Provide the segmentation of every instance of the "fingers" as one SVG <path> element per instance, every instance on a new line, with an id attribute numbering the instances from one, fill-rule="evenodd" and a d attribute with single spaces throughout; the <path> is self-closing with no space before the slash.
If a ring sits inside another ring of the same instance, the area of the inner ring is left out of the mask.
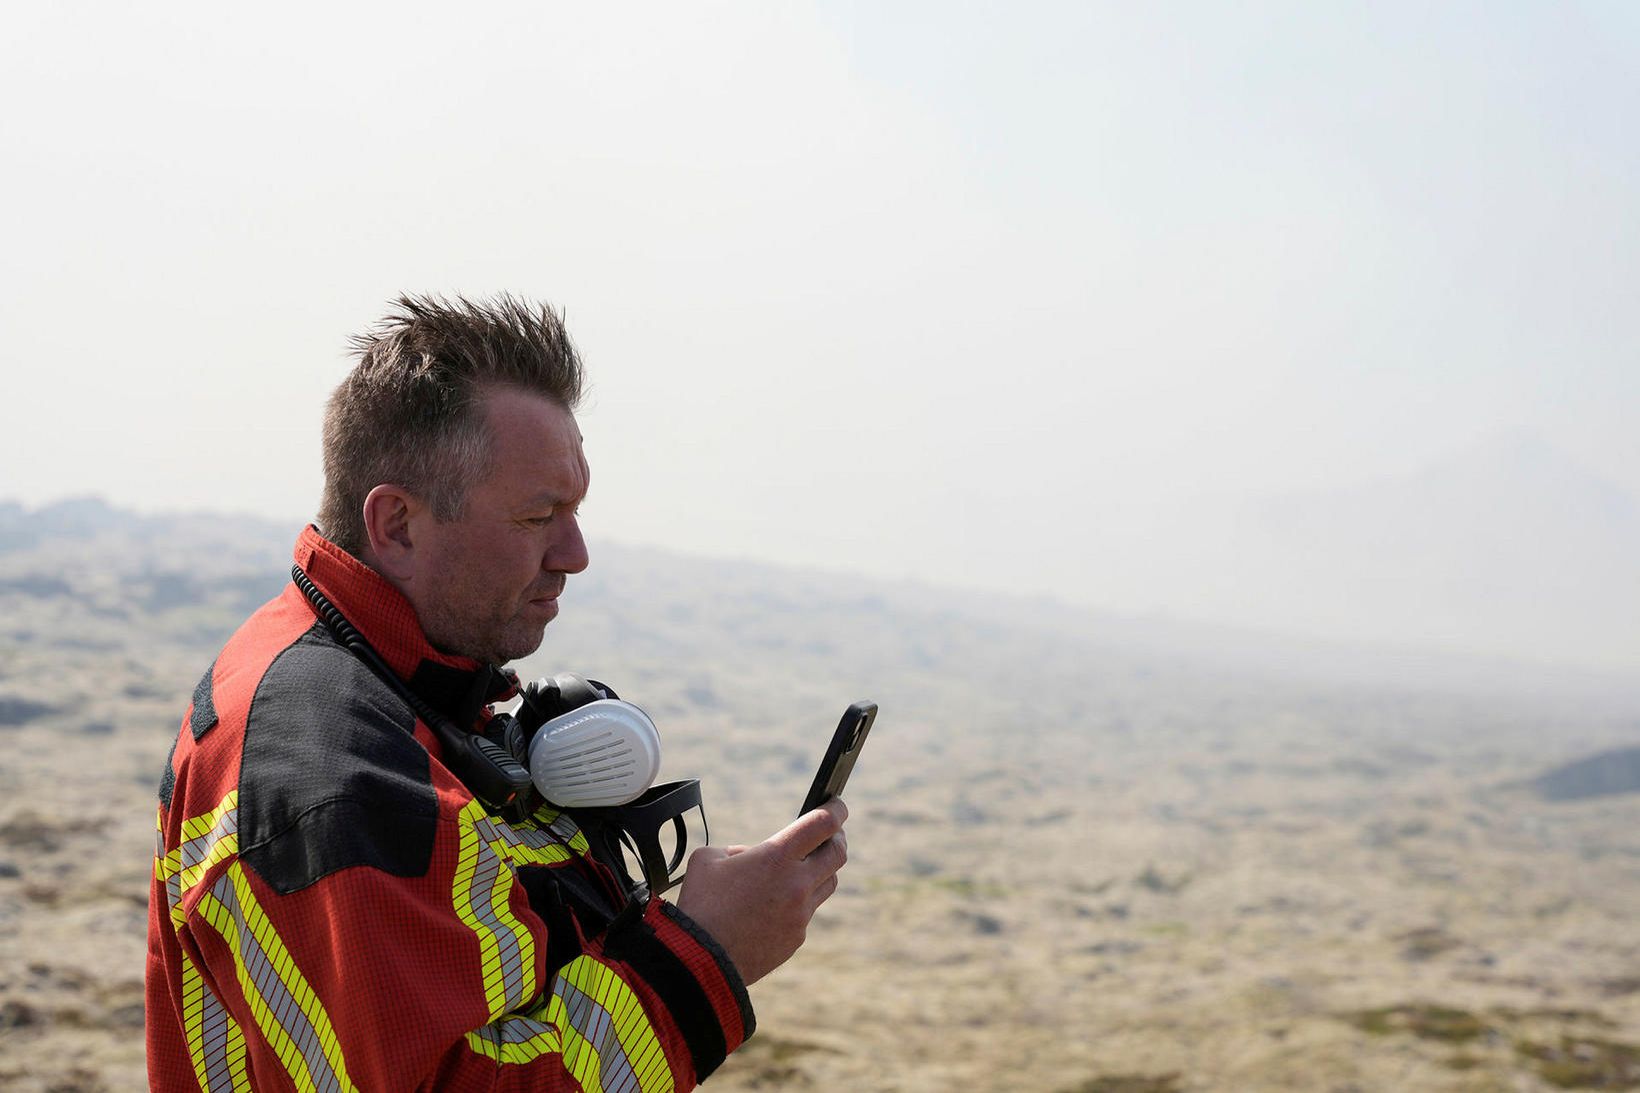
<path id="1" fill-rule="evenodd" d="M 832 873 L 811 893 L 808 905 L 808 913 L 811 917 L 817 908 L 824 902 L 837 890 L 839 883 L 836 873 Z"/>
<path id="2" fill-rule="evenodd" d="M 677 897 L 677 906 L 722 945 L 746 982 L 752 983 L 787 960 L 804 942 L 808 925 L 817 908 L 838 890 L 838 872 L 847 859 L 847 840 L 842 828 L 848 808 L 839 800 L 809 812 L 757 846 L 704 847 L 694 851 Z"/>
<path id="3" fill-rule="evenodd" d="M 688 863 L 690 869 L 716 861 L 728 856 L 733 850 L 714 846 L 708 844 L 697 848 L 690 853 Z"/>
<path id="4" fill-rule="evenodd" d="M 818 808 L 805 814 L 770 838 L 769 842 L 788 857 L 805 858 L 841 831 L 848 814 L 847 807 L 841 799 L 835 798 Z"/>
<path id="5" fill-rule="evenodd" d="M 847 862 L 847 842 L 845 833 L 840 831 L 809 854 L 804 863 L 810 866 L 817 879 L 834 875 Z"/>
<path id="6" fill-rule="evenodd" d="M 690 853 L 688 861 L 688 868 L 704 865 L 708 867 L 713 863 L 745 853 L 750 847 L 743 845 L 733 845 L 722 847 L 709 844 L 699 847 Z"/>

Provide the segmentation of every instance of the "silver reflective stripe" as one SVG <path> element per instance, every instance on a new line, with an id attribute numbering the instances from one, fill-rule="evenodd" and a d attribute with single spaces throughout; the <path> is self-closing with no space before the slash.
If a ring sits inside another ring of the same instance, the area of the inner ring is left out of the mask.
<path id="1" fill-rule="evenodd" d="M 230 1027 L 229 1016 L 210 987 L 201 980 L 202 998 L 201 1025 L 201 1048 L 207 1076 L 206 1093 L 231 1093 L 234 1087 L 228 1054 Z"/>
<path id="2" fill-rule="evenodd" d="M 576 987 L 560 980 L 554 987 L 565 1003 L 569 1023 L 597 1052 L 600 1065 L 600 1079 L 605 1093 L 619 1093 L 639 1089 L 638 1079 L 616 1034 L 613 1020 L 609 1012 Z"/>
<path id="3" fill-rule="evenodd" d="M 516 1009 L 525 1003 L 524 963 L 519 932 L 525 928 L 519 923 L 504 924 L 496 914 L 494 903 L 504 903 L 512 883 L 512 870 L 493 849 L 492 842 L 516 843 L 517 838 L 509 827 L 492 823 L 488 816 L 474 820 L 473 830 L 478 839 L 477 858 L 471 883 L 467 890 L 468 910 L 491 936 L 497 947 L 503 988 L 504 1010 Z"/>
<path id="4" fill-rule="evenodd" d="M 237 926 L 238 958 L 250 980 L 253 988 L 266 1007 L 271 1019 L 288 1037 L 312 1076 L 314 1088 L 322 1093 L 339 1093 L 345 1087 L 332 1068 L 322 1048 L 317 1031 L 283 980 L 248 923 L 230 875 L 224 874 L 211 889 L 211 894 L 232 914 Z M 291 1060 L 284 1059 L 287 1069 L 291 1069 Z"/>
<path id="5" fill-rule="evenodd" d="M 237 835 L 237 808 L 231 808 L 223 815 L 212 829 L 197 837 L 184 842 L 179 848 L 181 870 L 185 871 L 205 861 L 216 844 L 231 835 Z"/>

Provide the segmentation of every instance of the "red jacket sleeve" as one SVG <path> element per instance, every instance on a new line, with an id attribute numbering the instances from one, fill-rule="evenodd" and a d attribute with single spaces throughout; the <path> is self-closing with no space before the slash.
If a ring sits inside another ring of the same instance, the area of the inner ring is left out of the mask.
<path id="1" fill-rule="evenodd" d="M 243 1065 L 256 1089 L 292 1087 L 303 1090 L 524 1089 L 686 1090 L 693 1087 L 751 1032 L 752 1019 L 743 984 L 720 949 L 675 908 L 658 899 L 628 909 L 597 935 L 554 940 L 553 951 L 574 954 L 558 968 L 547 965 L 548 933 L 514 872 L 521 867 L 578 868 L 578 835 L 563 822 L 506 824 L 469 800 L 459 807 L 443 793 L 431 867 L 420 877 L 395 876 L 369 867 L 345 868 L 293 893 L 279 894 L 235 855 L 223 857 L 180 895 L 178 943 L 199 975 L 198 995 L 211 994 L 244 1047 Z"/>

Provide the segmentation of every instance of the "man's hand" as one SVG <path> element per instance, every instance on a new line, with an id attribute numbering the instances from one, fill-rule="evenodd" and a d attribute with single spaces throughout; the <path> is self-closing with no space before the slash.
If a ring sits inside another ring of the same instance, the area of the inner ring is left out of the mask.
<path id="1" fill-rule="evenodd" d="M 748 985 L 786 961 L 802 945 L 814 910 L 837 889 L 837 873 L 847 859 L 844 826 L 848 808 L 836 798 L 756 846 L 703 847 L 691 854 L 676 905 L 721 944 Z"/>

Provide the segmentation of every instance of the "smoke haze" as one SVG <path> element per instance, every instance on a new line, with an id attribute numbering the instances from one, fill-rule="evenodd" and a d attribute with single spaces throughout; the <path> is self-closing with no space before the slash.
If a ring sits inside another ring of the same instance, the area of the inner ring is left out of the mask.
<path id="1" fill-rule="evenodd" d="M 1640 669 L 1636 582 L 1640 289 L 1640 19 L 1629 4 L 1223 7 L 1042 4 L 993 10 L 925 4 L 646 7 L 592 12 L 519 5 L 283 8 L 277 17 L 210 7 L 39 6 L 14 15 L 0 58 L 7 195 L 0 314 L 6 340 L 0 495 L 34 503 L 89 492 L 144 509 L 227 509 L 300 522 L 318 497 L 318 413 L 347 364 L 342 346 L 399 291 L 518 292 L 564 306 L 596 385 L 583 417 L 594 474 L 588 529 L 606 540 L 945 584 L 975 598 L 1040 593 L 1095 607 L 1611 669 Z"/>

